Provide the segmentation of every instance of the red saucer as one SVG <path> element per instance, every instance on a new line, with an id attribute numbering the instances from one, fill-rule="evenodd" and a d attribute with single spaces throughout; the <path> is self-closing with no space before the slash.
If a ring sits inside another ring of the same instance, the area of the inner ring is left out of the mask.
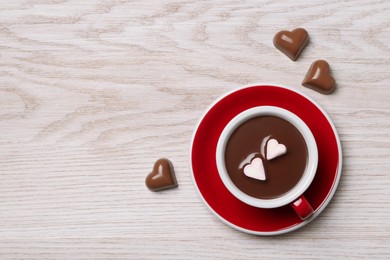
<path id="1" fill-rule="evenodd" d="M 211 106 L 201 120 L 195 132 L 192 143 L 190 163 L 195 185 L 204 201 L 213 213 L 228 225 L 245 232 L 260 235 L 271 235 L 289 232 L 306 224 L 316 217 L 326 206 L 332 197 L 337 187 L 341 172 L 341 147 L 337 133 L 330 119 L 322 109 L 312 100 L 303 94 L 289 88 L 269 85 L 261 85 L 242 88 L 227 94 Z M 253 107 L 265 105 L 281 107 L 294 113 L 302 119 L 311 130 L 316 140 L 319 154 L 318 169 L 315 177 L 311 185 L 304 194 L 314 210 L 313 216 L 303 222 L 289 205 L 274 209 L 263 209 L 250 206 L 235 198 L 224 186 L 218 174 L 216 163 L 216 148 L 219 136 L 230 120 L 243 111 Z"/>

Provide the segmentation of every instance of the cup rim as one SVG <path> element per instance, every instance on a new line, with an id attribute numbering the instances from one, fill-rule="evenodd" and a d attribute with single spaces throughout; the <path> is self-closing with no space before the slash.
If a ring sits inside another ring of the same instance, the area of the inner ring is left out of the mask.
<path id="1" fill-rule="evenodd" d="M 303 120 L 293 113 L 285 109 L 274 106 L 258 106 L 246 110 L 235 116 L 224 128 L 218 140 L 216 151 L 216 160 L 218 172 L 219 175 L 226 188 L 238 199 L 245 203 L 255 207 L 264 208 L 277 208 L 289 204 L 301 196 L 311 184 L 315 176 L 318 163 L 318 155 L 317 144 L 311 131 Z M 227 172 L 225 162 L 225 150 L 227 142 L 230 136 L 239 125 L 248 120 L 263 115 L 277 116 L 289 122 L 299 131 L 305 140 L 308 152 L 308 158 L 306 167 L 302 178 L 295 187 L 283 195 L 273 199 L 261 199 L 250 196 L 242 191 L 236 186 L 234 185 Z"/>

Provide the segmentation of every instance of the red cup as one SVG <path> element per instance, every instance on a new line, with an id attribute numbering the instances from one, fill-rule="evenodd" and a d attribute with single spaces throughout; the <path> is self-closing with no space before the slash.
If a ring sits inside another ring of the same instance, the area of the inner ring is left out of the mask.
<path id="1" fill-rule="evenodd" d="M 310 217 L 313 213 L 313 209 L 306 199 L 303 194 L 308 188 L 312 182 L 317 171 L 318 159 L 318 153 L 316 141 L 311 131 L 302 119 L 293 113 L 280 107 L 270 106 L 258 106 L 246 110 L 237 115 L 227 124 L 219 137 L 216 152 L 216 161 L 219 175 L 224 185 L 236 198 L 249 205 L 260 208 L 278 208 L 290 204 L 300 218 L 304 220 Z M 285 120 L 292 124 L 302 135 L 306 143 L 308 151 L 307 164 L 301 179 L 293 188 L 286 193 L 278 197 L 269 199 L 262 199 L 253 197 L 240 190 L 231 180 L 227 171 L 225 161 L 225 148 L 230 136 L 239 125 L 250 119 L 259 116 L 274 116 Z"/>

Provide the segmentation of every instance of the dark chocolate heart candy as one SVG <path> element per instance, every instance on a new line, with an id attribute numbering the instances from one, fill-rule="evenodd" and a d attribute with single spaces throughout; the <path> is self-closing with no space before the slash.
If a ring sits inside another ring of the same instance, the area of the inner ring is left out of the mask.
<path id="1" fill-rule="evenodd" d="M 177 187 L 178 185 L 174 171 L 173 165 L 172 164 L 168 159 L 163 158 L 158 160 L 154 163 L 153 171 L 146 177 L 145 182 L 146 186 L 152 191 L 158 191 L 171 188 Z"/>
<path id="2" fill-rule="evenodd" d="M 310 88 L 323 94 L 328 94 L 334 91 L 336 84 L 334 79 L 332 76 L 331 77 L 329 64 L 324 60 L 318 60 L 314 62 L 313 62 L 306 75 L 302 83 L 303 86 Z"/>
<path id="3" fill-rule="evenodd" d="M 279 32 L 275 35 L 273 40 L 274 46 L 291 59 L 291 60 L 296 61 L 298 57 L 305 47 L 309 40 L 309 36 L 307 31 L 305 29 L 301 28 L 297 28 L 290 32 L 291 31 L 281 31 Z"/>

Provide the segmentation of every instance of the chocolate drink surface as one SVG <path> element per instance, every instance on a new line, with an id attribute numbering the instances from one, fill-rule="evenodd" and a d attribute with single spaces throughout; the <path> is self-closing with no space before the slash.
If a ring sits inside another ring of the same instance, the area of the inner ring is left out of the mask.
<path id="1" fill-rule="evenodd" d="M 297 128 L 287 121 L 281 118 L 273 116 L 259 116 L 250 119 L 244 122 L 235 129 L 230 136 L 226 144 L 225 155 L 225 163 L 228 174 L 233 183 L 243 192 L 253 197 L 261 199 L 273 199 L 282 196 L 295 187 L 299 182 L 303 176 L 308 160 L 308 150 L 305 140 Z M 255 167 L 261 167 L 262 174 L 262 178 L 251 177 L 251 173 L 255 174 L 257 170 Z M 276 149 L 275 146 L 285 146 L 285 152 L 272 151 L 267 149 Z M 277 156 L 268 157 L 268 154 L 277 154 Z M 248 171 L 244 172 L 245 167 Z"/>

